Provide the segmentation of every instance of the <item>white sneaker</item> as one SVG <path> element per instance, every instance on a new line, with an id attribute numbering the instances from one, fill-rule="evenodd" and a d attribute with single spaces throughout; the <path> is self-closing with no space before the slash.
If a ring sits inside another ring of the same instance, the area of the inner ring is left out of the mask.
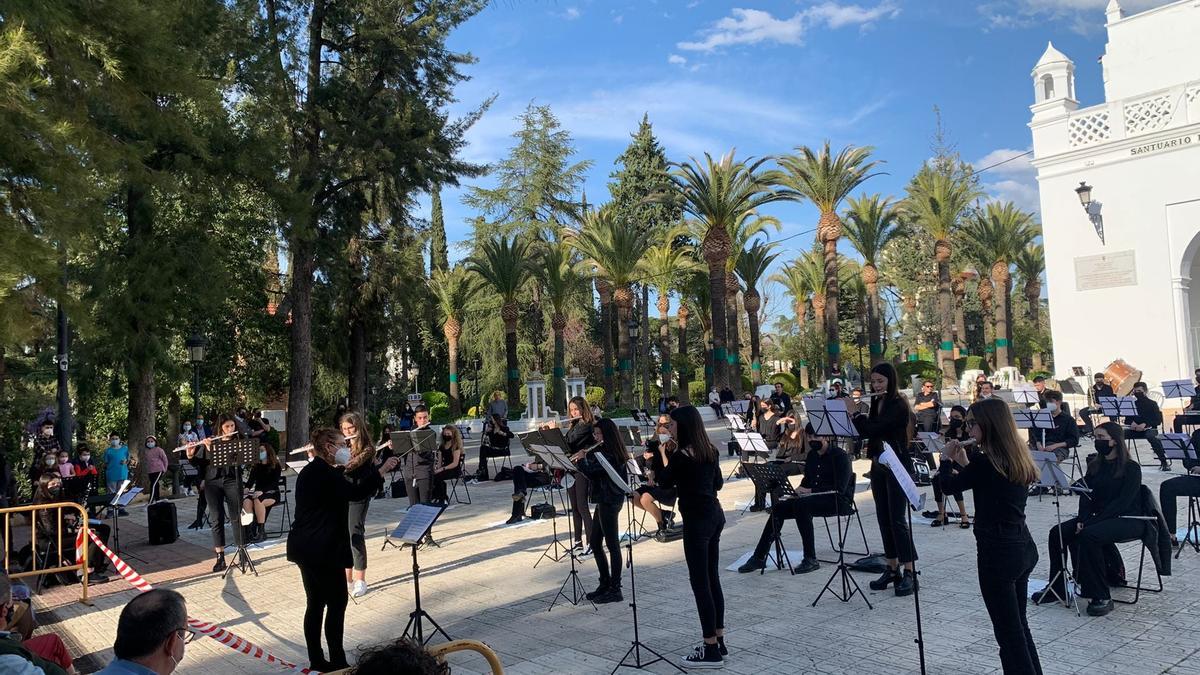
<path id="1" fill-rule="evenodd" d="M 240 515 L 240 521 L 243 526 L 248 526 L 254 522 L 254 514 L 242 511 Z"/>
<path id="2" fill-rule="evenodd" d="M 356 598 L 364 596 L 367 592 L 367 584 L 363 579 L 353 582 L 351 593 L 351 596 Z"/>

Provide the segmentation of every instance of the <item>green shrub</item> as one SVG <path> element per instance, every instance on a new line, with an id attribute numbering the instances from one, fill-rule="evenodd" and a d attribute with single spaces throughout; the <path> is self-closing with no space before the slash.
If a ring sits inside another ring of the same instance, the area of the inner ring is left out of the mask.
<path id="1" fill-rule="evenodd" d="M 897 368 L 899 380 L 898 386 L 901 388 L 907 387 L 910 380 L 913 375 L 917 375 L 924 379 L 928 379 L 936 383 L 941 382 L 941 371 L 936 364 L 929 361 L 919 360 L 915 361 L 907 361 L 900 364 Z"/>
<path id="2" fill-rule="evenodd" d="M 619 407 L 603 411 L 604 417 L 610 418 L 612 419 L 626 417 L 632 417 L 632 413 L 631 409 L 623 407 Z"/>
<path id="3" fill-rule="evenodd" d="M 604 405 L 605 391 L 603 387 L 597 386 L 587 386 L 585 389 L 585 397 L 589 405 L 601 407 Z"/>
<path id="4" fill-rule="evenodd" d="M 432 424 L 445 424 L 450 421 L 449 410 L 449 406 L 443 403 L 430 406 L 430 420 Z"/>
<path id="5" fill-rule="evenodd" d="M 708 390 L 703 379 L 689 382 L 688 392 L 690 401 L 695 405 L 703 405 L 707 403 L 707 394 Z"/>
<path id="6" fill-rule="evenodd" d="M 979 355 L 970 355 L 956 359 L 956 374 L 959 378 L 968 370 L 981 370 L 986 374 L 990 374 L 990 370 L 985 358 Z"/>
<path id="7" fill-rule="evenodd" d="M 743 374 L 741 377 L 741 390 L 744 392 L 753 392 L 755 387 L 753 383 L 751 378 L 747 375 Z"/>
<path id="8" fill-rule="evenodd" d="M 1034 370 L 1029 372 L 1027 376 L 1027 380 L 1031 382 L 1038 376 L 1042 376 L 1048 380 L 1053 378 L 1053 374 L 1048 371 L 1044 370 Z"/>
<path id="9" fill-rule="evenodd" d="M 431 414 L 433 408 L 439 405 L 448 406 L 449 402 L 449 398 L 446 393 L 439 391 L 430 391 L 422 393 L 422 397 L 425 402 L 425 404 L 431 408 Z"/>
<path id="10" fill-rule="evenodd" d="M 783 384 L 784 391 L 790 394 L 798 393 L 801 389 L 797 378 L 791 372 L 779 372 L 771 375 L 768 379 L 768 383 L 773 384 L 778 382 Z"/>

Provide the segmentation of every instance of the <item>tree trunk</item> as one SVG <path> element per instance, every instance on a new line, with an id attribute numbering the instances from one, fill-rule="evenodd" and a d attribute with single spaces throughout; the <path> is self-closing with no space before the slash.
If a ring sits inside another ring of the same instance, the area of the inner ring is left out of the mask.
<path id="1" fill-rule="evenodd" d="M 729 375 L 734 394 L 740 395 L 742 390 L 742 370 L 740 356 L 740 316 L 737 297 L 739 286 L 735 273 L 728 272 L 725 279 L 726 309 Z"/>
<path id="2" fill-rule="evenodd" d="M 612 333 L 612 319 L 613 309 L 612 304 L 611 289 L 606 282 L 597 279 L 595 283 L 599 297 L 601 320 L 601 342 L 603 354 L 603 364 L 604 408 L 611 408 L 615 393 L 614 380 Z"/>
<path id="3" fill-rule="evenodd" d="M 1040 335 L 1040 284 L 1026 284 L 1027 317 L 1029 324 L 1035 335 Z M 1043 370 L 1042 356 L 1036 344 L 1032 350 L 1031 357 L 1030 370 Z"/>
<path id="4" fill-rule="evenodd" d="M 664 292 L 660 292 L 657 303 L 657 308 L 659 312 L 660 322 L 658 338 L 661 362 L 660 373 L 662 384 L 661 391 L 664 398 L 671 396 L 673 390 L 671 360 L 671 347 L 669 337 L 669 296 Z"/>
<path id="5" fill-rule="evenodd" d="M 155 365 L 152 346 L 156 326 L 144 312 L 135 309 L 129 315 L 130 342 L 127 348 L 127 373 L 129 382 L 127 428 L 130 461 L 137 461 L 137 467 L 129 467 L 131 478 L 136 478 L 139 484 L 148 487 L 144 479 L 144 462 L 140 462 L 146 437 L 155 434 Z M 128 240 L 125 254 L 129 275 L 136 273 L 137 263 L 149 257 L 150 248 L 154 246 L 154 217 L 153 205 L 147 186 L 132 184 L 127 188 L 126 217 Z M 154 299 L 146 295 L 148 289 L 144 282 L 134 282 L 131 278 L 129 299 L 134 307 L 154 307 Z"/>
<path id="6" fill-rule="evenodd" d="M 627 326 L 632 309 L 632 290 L 627 287 L 621 287 L 614 290 L 614 299 L 617 309 L 618 378 L 620 395 L 617 403 L 618 407 L 631 408 L 635 406 L 633 398 L 633 381 L 632 362 L 630 338 Z"/>
<path id="7" fill-rule="evenodd" d="M 367 334 L 365 323 L 361 317 L 357 316 L 357 312 L 352 310 L 353 317 L 350 323 L 349 348 L 349 376 L 348 409 L 366 415 L 365 407 L 367 386 L 367 370 L 368 366 L 366 362 Z"/>
<path id="8" fill-rule="evenodd" d="M 565 340 L 564 333 L 567 321 L 566 316 L 561 314 L 555 314 L 552 318 L 552 327 L 554 336 L 553 357 L 554 361 L 551 392 L 553 404 L 556 411 L 565 414 L 567 410 L 565 379 L 566 372 L 565 365 Z"/>
<path id="9" fill-rule="evenodd" d="M 993 370 L 997 367 L 995 355 L 995 338 L 993 304 L 990 300 L 982 304 L 984 329 L 985 359 Z"/>
<path id="10" fill-rule="evenodd" d="M 756 289 L 751 287 L 746 289 L 743 296 L 743 303 L 747 315 L 749 336 L 750 341 L 752 381 L 754 385 L 762 384 L 761 339 L 758 312 L 760 308 L 760 297 Z"/>
<path id="11" fill-rule="evenodd" d="M 513 306 L 512 311 L 514 318 L 505 321 L 506 382 L 506 392 L 510 413 L 519 408 L 521 379 L 517 354 L 517 310 Z"/>
<path id="12" fill-rule="evenodd" d="M 165 449 L 175 447 L 176 436 L 181 428 L 182 418 L 182 403 L 178 391 L 173 391 L 168 401 L 167 416 L 167 427 L 164 434 L 159 440 L 161 446 Z M 171 497 L 178 497 L 180 493 L 179 468 L 180 453 L 174 453 L 167 450 L 168 462 L 168 468 L 171 478 Z M 165 494 L 165 489 L 159 492 Z"/>
<path id="13" fill-rule="evenodd" d="M 678 396 L 680 405 L 690 405 L 690 380 L 691 370 L 688 356 L 687 329 L 688 322 L 687 317 L 688 313 L 685 306 L 681 301 L 678 316 L 678 352 L 681 356 L 682 365 L 679 369 L 679 389 Z"/>
<path id="14" fill-rule="evenodd" d="M 452 421 L 462 414 L 462 408 L 459 379 L 458 358 L 458 336 L 447 335 L 449 383 L 449 414 Z"/>
<path id="15" fill-rule="evenodd" d="M 287 420 L 287 449 L 295 449 L 308 443 L 313 380 L 311 323 L 312 319 L 313 262 L 311 245 L 301 237 L 294 237 L 290 243 L 293 268 L 289 270 L 290 281 L 291 315 L 290 345 L 291 349 Z"/>
<path id="16" fill-rule="evenodd" d="M 708 275 L 710 298 L 710 317 L 712 340 L 712 372 L 713 386 L 719 389 L 730 385 L 727 350 L 727 334 L 725 292 L 725 271 L 730 251 L 731 244 L 728 230 L 722 225 L 717 227 L 710 227 L 702 243 L 702 251 L 708 270 Z"/>
<path id="17" fill-rule="evenodd" d="M 882 330 L 880 319 L 880 297 L 878 284 L 877 280 L 867 285 L 867 304 L 868 345 L 871 367 L 884 361 L 884 353 L 881 340 Z"/>
<path id="18" fill-rule="evenodd" d="M 965 318 L 965 291 L 962 293 L 955 292 L 954 297 L 954 311 L 955 333 L 957 337 L 957 343 L 960 349 L 960 355 L 966 353 L 967 349 L 967 340 Z"/>
<path id="19" fill-rule="evenodd" d="M 1009 329 L 1009 287 L 1010 279 L 1002 272 L 998 268 L 1005 263 L 1001 261 L 994 264 L 992 272 L 992 281 L 996 290 L 995 297 L 994 320 L 996 364 L 997 368 L 1003 368 L 1011 365 L 1010 354 Z"/>
<path id="20" fill-rule="evenodd" d="M 939 307 L 941 334 L 941 341 L 938 351 L 938 357 L 943 379 L 943 386 L 947 387 L 954 386 L 957 382 L 954 354 L 953 331 L 953 299 L 951 287 L 949 265 L 949 246 L 947 243 L 945 259 L 940 256 L 937 262 Z"/>
<path id="21" fill-rule="evenodd" d="M 825 305 L 823 315 L 823 322 L 826 334 L 827 350 L 830 373 L 835 375 L 840 369 L 840 349 L 838 311 L 840 290 L 838 281 L 837 237 L 829 236 L 824 243 Z"/>
<path id="22" fill-rule="evenodd" d="M 652 381 L 652 360 L 650 351 L 649 296 L 649 288 L 647 284 L 642 284 L 641 313 L 641 321 L 642 327 L 640 334 L 641 347 L 640 351 L 642 358 L 641 368 L 642 376 L 642 408 L 648 411 L 655 409 L 652 405 L 651 397 Z"/>

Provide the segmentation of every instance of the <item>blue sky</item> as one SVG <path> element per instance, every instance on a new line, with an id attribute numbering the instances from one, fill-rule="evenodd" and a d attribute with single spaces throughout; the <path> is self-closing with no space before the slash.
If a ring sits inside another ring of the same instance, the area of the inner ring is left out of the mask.
<path id="1" fill-rule="evenodd" d="M 779 0 L 768 2 L 697 0 L 497 0 L 451 36 L 451 47 L 473 53 L 480 61 L 466 70 L 473 79 L 459 88 L 462 110 L 495 93 L 496 104 L 471 132 L 466 158 L 481 162 L 496 161 L 511 147 L 516 115 L 531 101 L 549 105 L 576 140 L 579 158 L 593 160 L 586 187 L 590 203 L 607 199 L 607 178 L 643 113 L 647 113 L 671 160 L 737 149 L 738 156 L 778 154 L 804 144 L 871 145 L 889 175 L 872 178 L 864 190 L 900 196 L 909 177 L 930 154 L 935 105 L 941 108 L 944 128 L 963 157 L 980 168 L 1030 149 L 1029 112 L 1033 91 L 1030 71 L 1050 40 L 1076 62 L 1077 93 L 1082 107 L 1103 101 L 1099 56 L 1104 52 L 1106 0 Z M 1027 159 L 1019 159 L 982 174 L 988 193 L 1036 210 L 1038 194 Z M 809 205 L 772 205 L 770 211 L 785 223 L 777 238 L 804 233 L 785 243 L 784 259 L 809 246 L 817 214 Z M 465 241 L 473 213 L 461 203 L 459 189 L 443 193 L 449 240 Z M 1167 0 L 1120 0 L 1128 12 L 1165 4 Z"/>

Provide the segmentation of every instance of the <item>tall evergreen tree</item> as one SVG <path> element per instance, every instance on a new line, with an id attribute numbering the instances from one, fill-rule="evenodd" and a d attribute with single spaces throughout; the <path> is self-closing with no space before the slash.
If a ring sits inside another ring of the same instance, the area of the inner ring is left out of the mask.
<path id="1" fill-rule="evenodd" d="M 430 248 L 430 262 L 429 267 L 431 274 L 437 270 L 445 271 L 449 269 L 448 256 L 448 245 L 440 190 L 439 186 L 431 193 Z"/>

